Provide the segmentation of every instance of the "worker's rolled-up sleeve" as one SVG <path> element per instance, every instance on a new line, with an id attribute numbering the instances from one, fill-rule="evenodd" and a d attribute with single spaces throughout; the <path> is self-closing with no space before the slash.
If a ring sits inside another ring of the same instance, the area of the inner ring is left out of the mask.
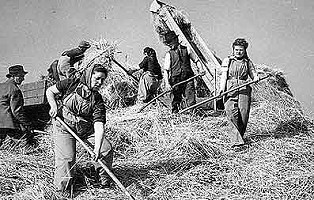
<path id="1" fill-rule="evenodd" d="M 100 94 L 95 96 L 95 105 L 93 111 L 93 120 L 94 124 L 96 122 L 103 122 L 105 125 L 106 121 L 106 111 L 105 104 Z"/>

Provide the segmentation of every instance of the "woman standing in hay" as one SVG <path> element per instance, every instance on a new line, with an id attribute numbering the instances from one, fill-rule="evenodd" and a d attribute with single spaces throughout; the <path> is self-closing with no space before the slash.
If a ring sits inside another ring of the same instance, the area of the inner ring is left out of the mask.
<path id="1" fill-rule="evenodd" d="M 46 92 L 47 99 L 51 108 L 49 113 L 52 117 L 56 117 L 57 115 L 62 118 L 64 122 L 68 124 L 72 130 L 76 132 L 79 137 L 90 145 L 92 141 L 94 144 L 95 162 L 99 158 L 111 170 L 113 158 L 113 151 L 111 143 L 105 138 L 105 130 L 106 114 L 104 102 L 98 91 L 107 77 L 108 73 L 107 69 L 99 64 L 95 64 L 95 65 L 86 69 L 80 78 L 67 79 L 63 80 L 48 88 Z M 55 162 L 55 170 L 54 183 L 60 195 L 67 196 L 68 190 L 70 185 L 73 181 L 73 167 L 75 163 L 76 151 L 76 140 L 59 121 L 55 120 L 53 122 Z M 98 186 L 109 186 L 110 179 L 98 163 L 95 163 L 98 181 Z M 58 109 L 55 97 L 58 93 L 62 95 L 62 107 Z"/>
<path id="2" fill-rule="evenodd" d="M 245 39 L 239 38 L 232 43 L 233 54 L 223 60 L 222 65 L 222 72 L 220 86 L 220 93 L 229 90 L 246 82 L 249 77 L 253 80 L 258 80 L 259 78 L 257 74 L 254 66 L 252 62 L 248 57 L 247 52 L 248 44 Z M 233 92 L 228 93 L 225 98 L 225 107 L 226 113 L 228 117 L 235 126 L 237 128 L 237 132 L 233 133 L 231 137 L 232 147 L 239 147 L 245 144 L 243 138 L 247 125 L 249 117 L 250 108 L 251 100 L 251 86 L 247 86 L 239 89 Z"/>
<path id="3" fill-rule="evenodd" d="M 143 52 L 145 56 L 143 60 L 139 65 L 140 69 L 143 69 L 143 73 L 141 77 L 139 82 L 138 95 L 138 100 L 141 102 L 146 103 L 150 101 L 157 93 L 158 88 L 160 85 L 162 78 L 161 67 L 157 59 L 156 53 L 154 49 L 149 47 L 145 47 Z"/>

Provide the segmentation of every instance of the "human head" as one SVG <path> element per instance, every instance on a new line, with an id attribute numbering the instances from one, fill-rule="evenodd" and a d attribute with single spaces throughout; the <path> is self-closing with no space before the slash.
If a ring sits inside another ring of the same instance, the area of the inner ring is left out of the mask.
<path id="1" fill-rule="evenodd" d="M 155 57 L 156 55 L 156 53 L 154 49 L 150 47 L 145 47 L 143 51 L 144 54 L 148 56 Z"/>
<path id="2" fill-rule="evenodd" d="M 178 46 L 179 42 L 178 37 L 174 31 L 170 31 L 171 32 L 167 32 L 165 35 L 165 44 L 171 48 L 173 48 L 177 46 Z"/>
<path id="3" fill-rule="evenodd" d="M 233 43 L 232 46 L 233 50 L 233 54 L 236 58 L 240 59 L 239 58 L 247 57 L 247 53 L 246 49 L 248 48 L 248 43 L 245 39 L 241 38 L 237 38 Z"/>
<path id="4" fill-rule="evenodd" d="M 82 41 L 79 43 L 79 47 L 83 50 L 86 51 L 87 49 L 91 47 L 90 43 L 86 41 Z"/>
<path id="5" fill-rule="evenodd" d="M 143 51 L 143 54 L 148 55 L 149 52 L 151 48 L 149 47 L 145 47 Z"/>
<path id="6" fill-rule="evenodd" d="M 24 80 L 25 75 L 29 72 L 24 71 L 23 66 L 21 65 L 16 65 L 9 67 L 9 73 L 5 76 L 8 78 L 12 78 L 19 86 Z"/>
<path id="7" fill-rule="evenodd" d="M 105 67 L 100 64 L 95 64 L 94 67 L 91 77 L 91 88 L 94 90 L 98 91 L 103 84 L 108 75 L 108 71 Z"/>

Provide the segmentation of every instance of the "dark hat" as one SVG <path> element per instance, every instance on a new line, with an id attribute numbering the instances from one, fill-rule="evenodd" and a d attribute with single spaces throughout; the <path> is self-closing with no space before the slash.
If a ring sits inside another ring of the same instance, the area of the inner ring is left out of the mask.
<path id="1" fill-rule="evenodd" d="M 24 71 L 23 66 L 21 65 L 16 65 L 9 67 L 9 72 L 6 76 L 7 78 L 11 78 L 10 77 L 22 74 L 24 75 L 28 73 L 29 72 Z"/>
<path id="2" fill-rule="evenodd" d="M 167 32 L 164 36 L 166 45 L 167 44 L 171 44 L 173 41 L 175 39 L 179 36 L 173 31 L 169 31 L 171 32 Z"/>
<path id="3" fill-rule="evenodd" d="M 82 41 L 79 43 L 79 47 L 88 49 L 89 48 L 91 47 L 90 43 L 86 41 Z"/>

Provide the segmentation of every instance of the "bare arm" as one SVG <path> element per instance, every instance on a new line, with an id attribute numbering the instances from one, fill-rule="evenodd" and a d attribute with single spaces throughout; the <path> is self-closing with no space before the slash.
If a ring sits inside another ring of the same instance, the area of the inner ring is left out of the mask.
<path id="1" fill-rule="evenodd" d="M 220 79 L 220 93 L 225 91 L 227 79 L 227 71 L 222 71 L 222 73 Z"/>
<path id="2" fill-rule="evenodd" d="M 230 62 L 229 58 L 225 58 L 222 63 L 221 69 L 220 84 L 220 93 L 225 91 L 227 79 L 228 72 L 229 62 Z"/>
<path id="3" fill-rule="evenodd" d="M 190 48 L 187 48 L 188 52 L 188 53 L 190 56 L 191 61 L 194 62 L 195 66 L 196 65 L 198 73 L 201 73 L 205 71 L 203 67 L 203 65 L 196 55 Z"/>
<path id="4" fill-rule="evenodd" d="M 104 137 L 105 128 L 104 127 L 104 123 L 102 122 L 96 122 L 94 123 L 95 139 L 95 143 L 94 152 L 96 155 L 96 157 L 99 157 L 101 145 L 103 141 Z"/>
<path id="5" fill-rule="evenodd" d="M 171 88 L 170 83 L 170 72 L 169 74 L 170 66 L 170 55 L 168 52 L 165 57 L 164 64 L 164 78 L 166 90 L 170 89 Z"/>
<path id="6" fill-rule="evenodd" d="M 256 70 L 254 65 L 252 61 L 250 59 L 248 64 L 249 70 L 249 75 L 251 79 L 255 81 L 259 80 L 259 77 Z"/>
<path id="7" fill-rule="evenodd" d="M 55 95 L 60 93 L 61 92 L 57 89 L 56 85 L 54 85 L 50 87 L 46 90 L 46 94 L 47 100 L 50 106 L 50 110 L 49 113 L 51 117 L 56 117 L 58 108 L 57 107 L 57 103 L 55 97 Z"/>
<path id="8" fill-rule="evenodd" d="M 105 155 L 107 155 L 112 148 L 111 144 L 110 143 L 105 137 L 105 124 L 102 122 L 96 122 L 94 123 L 95 139 L 95 147 L 94 145 L 95 160 L 97 160 L 100 156 L 100 154 Z M 101 149 L 102 144 L 105 147 Z M 102 150 L 102 152 L 99 151 Z"/>

